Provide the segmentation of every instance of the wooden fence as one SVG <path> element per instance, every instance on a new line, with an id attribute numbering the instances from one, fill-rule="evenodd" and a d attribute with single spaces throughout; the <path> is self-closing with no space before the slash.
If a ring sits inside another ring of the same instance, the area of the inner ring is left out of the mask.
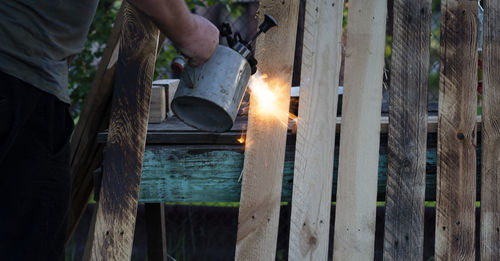
<path id="1" fill-rule="evenodd" d="M 441 54 L 437 159 L 435 260 L 474 260 L 477 254 L 484 260 L 500 260 L 500 249 L 498 183 L 500 156 L 500 70 L 499 1 L 485 1 L 484 34 L 484 75 L 482 129 L 481 214 L 480 253 L 475 253 L 474 242 L 476 198 L 476 150 L 478 1 L 443 0 L 441 4 Z M 350 0 L 349 4 L 347 43 L 337 186 L 333 260 L 373 260 L 379 153 L 380 116 L 387 8 L 386 1 Z M 427 126 L 427 97 L 430 39 L 431 1 L 394 0 L 387 160 L 386 214 L 384 240 L 384 260 L 420 260 L 423 254 Z M 298 127 L 296 136 L 289 251 L 289 260 L 324 260 L 328 258 L 328 244 L 334 150 L 338 75 L 339 70 L 343 1 L 306 1 Z M 245 154 L 236 253 L 236 260 L 274 260 L 285 151 L 286 130 L 279 128 L 279 121 L 265 121 L 253 114 L 251 101 Z M 286 82 L 290 81 L 296 20 L 299 1 L 261 1 L 260 13 L 271 13 L 283 25 L 276 34 L 270 34 L 257 43 L 260 70 Z"/>
<path id="2" fill-rule="evenodd" d="M 337 85 L 340 72 L 343 0 L 306 0 L 298 123 L 294 152 L 286 151 L 287 129 L 280 125 L 288 119 L 264 119 L 258 116 L 251 95 L 244 155 L 235 260 L 275 260 L 275 255 L 282 188 L 286 188 L 284 195 L 292 202 L 289 249 L 289 260 L 374 260 L 376 200 L 386 200 L 384 243 L 384 260 L 422 260 L 424 240 L 424 203 L 426 199 L 426 167 L 428 127 L 427 105 L 431 12 L 431 0 L 394 0 L 389 119 L 383 126 L 387 127 L 386 171 L 386 187 L 380 187 L 378 171 L 380 162 L 381 103 L 387 9 L 387 0 L 349 0 L 347 42 L 337 181 L 333 177 L 336 131 Z M 476 0 L 441 0 L 441 43 L 439 112 L 436 120 L 437 130 L 437 181 L 431 198 L 436 200 L 435 260 L 473 260 L 478 256 L 483 260 L 500 260 L 500 149 L 500 0 L 484 0 L 483 82 L 481 134 L 482 140 L 481 155 L 477 154 L 477 53 L 478 4 Z M 258 39 L 256 47 L 259 70 L 284 83 L 281 91 L 289 98 L 299 6 L 299 0 L 283 1 L 261 0 L 258 14 L 272 14 L 278 21 L 279 29 Z M 160 201 L 180 195 L 179 190 L 174 193 L 158 193 L 162 188 L 147 183 L 148 174 L 144 174 L 141 183 L 141 198 L 147 202 Z M 327 256 L 333 184 L 336 188 L 336 208 L 333 257 Z M 480 185 L 481 220 L 475 220 L 476 192 Z M 146 162 L 158 149 L 175 156 L 174 149 L 151 147 L 145 154 Z M 474 248 L 476 222 L 480 222 L 480 252 Z M 476 182 L 477 159 L 481 156 L 480 184 Z M 291 179 L 293 165 L 293 185 L 283 183 L 283 171 Z M 224 157 L 235 163 L 238 154 L 227 153 Z M 232 180 L 232 188 L 239 185 Z"/>

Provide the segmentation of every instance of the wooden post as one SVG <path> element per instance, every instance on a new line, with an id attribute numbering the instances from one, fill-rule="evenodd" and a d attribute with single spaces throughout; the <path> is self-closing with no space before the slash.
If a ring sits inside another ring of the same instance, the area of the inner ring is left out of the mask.
<path id="1" fill-rule="evenodd" d="M 441 53 L 438 134 L 437 200 L 436 211 L 436 233 L 435 254 L 436 260 L 475 260 L 474 242 L 475 220 L 476 168 L 476 127 L 477 85 L 477 17 L 478 9 L 477 0 L 442 0 L 441 5 Z"/>
<path id="2" fill-rule="evenodd" d="M 124 19 L 115 79 L 111 116 L 101 189 L 96 211 L 95 225 L 90 232 L 94 239 L 89 250 L 91 255 L 85 257 L 93 260 L 130 260 L 136 218 L 139 186 L 146 135 L 152 79 L 159 35 L 159 31 L 146 15 L 138 11 L 124 1 Z"/>
<path id="3" fill-rule="evenodd" d="M 160 123 L 164 121 L 166 117 L 167 103 L 166 91 L 164 86 L 157 86 L 153 85 L 152 88 L 151 101 L 150 105 L 149 118 L 148 123 Z"/>
<path id="4" fill-rule="evenodd" d="M 282 123 L 287 121 L 288 116 L 286 113 L 277 118 L 263 118 L 256 115 L 255 97 L 251 94 L 249 113 L 247 137 L 245 148 L 245 154 L 236 248 L 236 260 L 275 260 L 281 191 L 287 129 Z M 259 62 L 258 69 L 273 79 L 281 82 L 279 91 L 281 95 L 280 110 L 288 112 L 293 62 L 298 15 L 299 0 L 282 1 L 264 0 L 260 2 L 259 13 L 262 19 L 264 14 L 269 14 L 276 18 L 279 27 L 271 29 L 267 34 L 259 36 L 256 47 L 256 57 Z"/>
<path id="5" fill-rule="evenodd" d="M 423 255 L 424 237 L 424 218 L 427 124 L 427 96 L 429 65 L 431 10 L 431 0 L 394 0 L 393 40 L 392 45 L 390 99 L 388 142 L 388 155 L 385 228 L 384 239 L 384 260 L 421 260 Z"/>
<path id="6" fill-rule="evenodd" d="M 341 132 L 339 154 L 339 164 L 333 259 L 338 260 L 373 260 L 374 256 L 375 225 L 377 188 L 377 174 L 379 154 L 379 145 L 382 93 L 382 81 L 384 62 L 385 38 L 387 7 L 387 0 L 374 1 L 370 0 L 349 0 L 349 7 L 347 40 Z"/>
<path id="7" fill-rule="evenodd" d="M 123 21 L 123 4 L 119 11 L 105 49 L 100 62 L 95 76 L 81 112 L 79 120 L 71 139 L 71 162 L 72 184 L 71 206 L 68 221 L 68 230 L 66 239 L 66 243 L 68 243 L 88 203 L 93 187 L 93 171 L 98 168 L 102 161 L 102 153 L 103 145 L 97 142 L 97 133 L 107 128 L 109 121 L 111 98 L 114 77 L 119 48 L 119 40 L 121 36 L 121 29 Z"/>
<path id="8" fill-rule="evenodd" d="M 484 31 L 483 50 L 483 92 L 482 115 L 483 123 L 482 127 L 481 184 L 481 211 L 480 252 L 481 260 L 489 261 L 500 260 L 500 162 L 500 54 L 500 2 L 497 0 L 489 0 L 484 2 L 485 11 L 483 33 Z"/>
<path id="9" fill-rule="evenodd" d="M 294 172 L 289 251 L 289 260 L 328 260 L 330 213 L 332 192 L 333 166 L 338 85 L 341 57 L 341 47 L 343 8 L 343 0 L 328 1 L 316 0 L 310 0 L 306 2 L 302 64 L 301 69 L 301 80 L 298 127 L 297 132 Z"/>

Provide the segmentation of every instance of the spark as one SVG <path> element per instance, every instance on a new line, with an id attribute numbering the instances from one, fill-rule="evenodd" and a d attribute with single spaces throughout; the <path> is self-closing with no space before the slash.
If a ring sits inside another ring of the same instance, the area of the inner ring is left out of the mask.
<path id="1" fill-rule="evenodd" d="M 284 127 L 288 127 L 288 111 L 289 103 L 285 104 L 288 100 L 283 90 L 286 90 L 282 82 L 276 79 L 271 79 L 265 74 L 258 72 L 252 76 L 249 82 L 249 88 L 252 94 L 252 102 L 256 102 L 254 113 L 260 118 L 266 119 L 271 118 L 277 119 Z"/>
<path id="2" fill-rule="evenodd" d="M 298 117 L 288 111 L 289 105 L 289 97 L 285 97 L 290 93 L 285 92 L 286 88 L 281 81 L 274 79 L 270 79 L 267 75 L 257 72 L 250 79 L 248 86 L 251 92 L 251 102 L 254 103 L 252 108 L 249 112 L 253 114 L 258 118 L 263 119 L 276 119 L 284 128 L 288 128 L 288 119 L 294 120 L 294 125 L 297 125 Z M 241 144 L 246 143 L 247 148 L 251 143 L 242 136 L 236 140 Z"/>

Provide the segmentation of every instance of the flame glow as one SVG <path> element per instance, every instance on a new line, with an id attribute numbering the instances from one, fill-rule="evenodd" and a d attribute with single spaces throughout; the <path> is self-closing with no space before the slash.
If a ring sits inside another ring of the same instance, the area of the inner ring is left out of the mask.
<path id="1" fill-rule="evenodd" d="M 261 118 L 274 118 L 280 121 L 280 122 L 284 127 L 288 127 L 288 118 L 296 119 L 296 116 L 288 112 L 289 104 L 288 105 L 289 97 L 284 97 L 289 94 L 282 91 L 286 89 L 281 81 L 275 79 L 271 79 L 265 74 L 258 72 L 250 78 L 249 85 L 252 95 L 252 102 L 254 102 L 255 108 L 254 113 Z"/>
<path id="2" fill-rule="evenodd" d="M 249 88 L 251 92 L 251 101 L 253 104 L 252 109 L 247 113 L 250 113 L 261 119 L 274 119 L 279 121 L 283 127 L 288 128 L 288 119 L 292 119 L 295 125 L 298 120 L 297 116 L 289 112 L 289 97 L 285 96 L 290 94 L 284 91 L 287 89 L 281 81 L 275 79 L 271 79 L 266 75 L 258 72 L 252 76 L 249 81 Z M 247 148 L 251 143 L 242 135 L 236 141 L 241 144 L 246 143 Z"/>

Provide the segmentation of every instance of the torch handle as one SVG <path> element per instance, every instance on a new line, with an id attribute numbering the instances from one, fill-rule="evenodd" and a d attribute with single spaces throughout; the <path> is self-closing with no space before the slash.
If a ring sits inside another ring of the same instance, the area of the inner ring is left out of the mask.
<path id="1" fill-rule="evenodd" d="M 176 73 L 182 73 L 185 67 L 187 62 L 187 58 L 183 55 L 180 53 L 172 60 L 171 67 L 172 71 L 173 71 Z"/>

